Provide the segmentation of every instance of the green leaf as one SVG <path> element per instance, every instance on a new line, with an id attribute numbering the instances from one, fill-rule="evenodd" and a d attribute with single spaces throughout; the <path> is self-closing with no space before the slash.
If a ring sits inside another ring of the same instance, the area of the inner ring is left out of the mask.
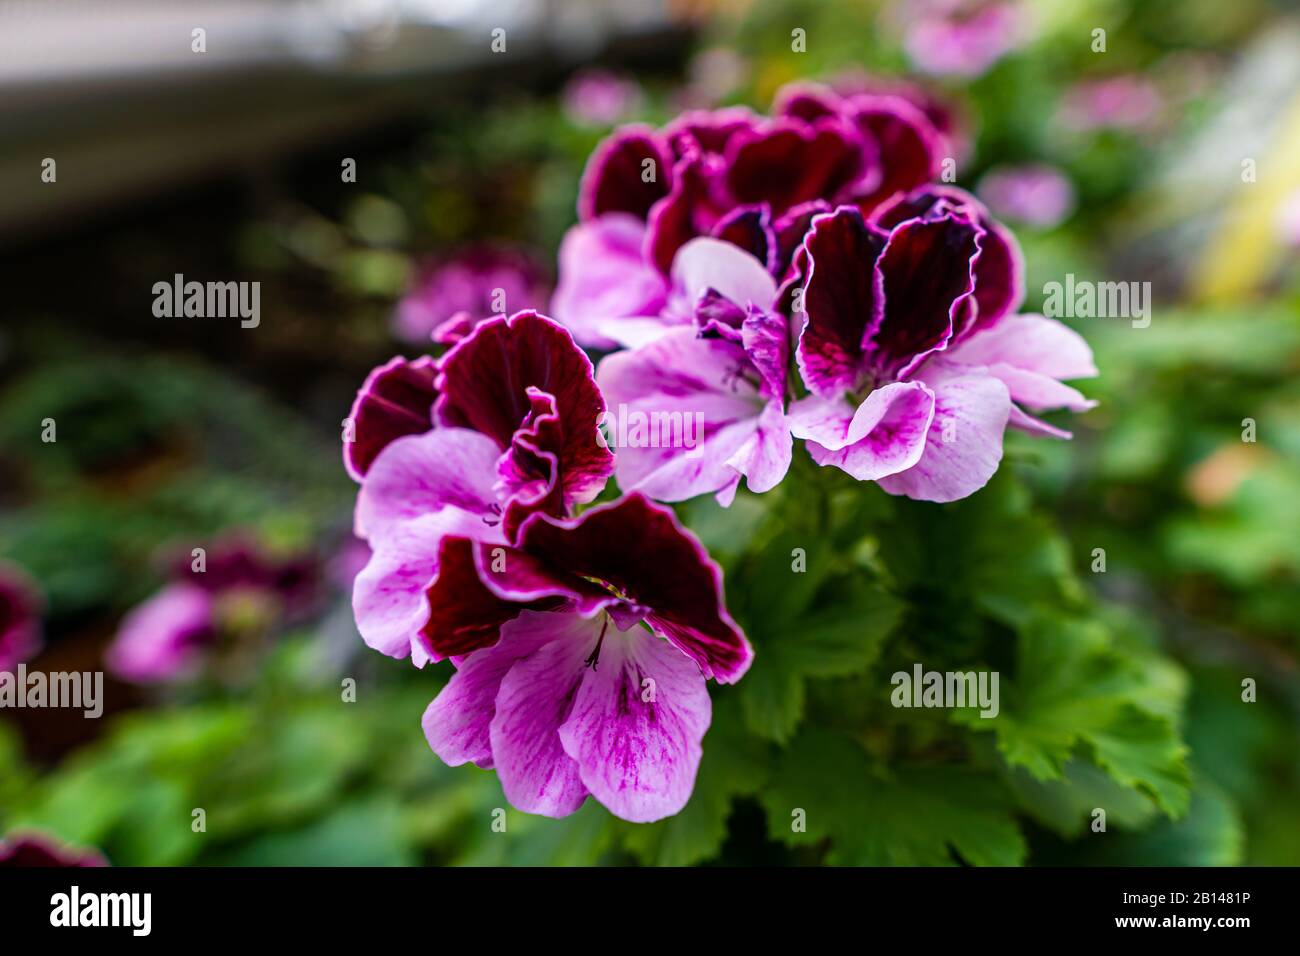
<path id="1" fill-rule="evenodd" d="M 760 800 L 767 811 L 770 837 L 793 846 L 818 847 L 827 841 L 825 862 L 840 865 L 953 865 L 960 861 L 975 865 L 1017 865 L 1025 862 L 1026 844 L 1008 808 L 1007 794 L 996 780 L 963 767 L 947 765 L 911 765 L 897 768 L 887 776 L 875 774 L 865 754 L 848 738 L 808 728 L 790 744 Z"/>
<path id="2" fill-rule="evenodd" d="M 750 633 L 755 646 L 755 660 L 739 687 L 747 725 L 754 734 L 779 743 L 787 741 L 796 730 L 804 715 L 805 679 L 849 676 L 865 671 L 877 658 L 884 640 L 898 624 L 902 614 L 902 603 L 878 587 L 857 579 L 852 592 L 840 595 L 837 601 L 799 621 L 786 622 L 778 632 L 773 619 L 757 619 Z"/>
<path id="3" fill-rule="evenodd" d="M 985 719 L 970 711 L 957 712 L 953 719 L 975 730 L 995 732 L 999 750 L 1009 766 L 1025 768 L 1036 780 L 1060 780 L 1065 766 L 1081 749 L 1119 784 L 1146 793 L 1166 815 L 1178 816 L 1187 809 L 1190 782 L 1183 745 L 1171 716 L 1170 695 L 1181 695 L 1182 682 L 1170 682 L 1169 669 L 1137 656 L 1132 649 L 1119 647 L 1106 628 L 1094 622 L 1044 618 L 1021 634 L 1018 645 L 1018 666 L 1015 676 L 1001 681 L 1002 706 L 997 716 Z"/>

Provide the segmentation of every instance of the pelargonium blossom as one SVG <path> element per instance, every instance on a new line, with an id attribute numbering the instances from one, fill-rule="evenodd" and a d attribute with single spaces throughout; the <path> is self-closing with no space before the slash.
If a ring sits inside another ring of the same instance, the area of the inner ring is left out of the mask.
<path id="1" fill-rule="evenodd" d="M 293 619 L 310 607 L 317 590 L 317 570 L 312 559 L 302 556 L 272 556 L 243 535 L 232 535 L 205 549 L 201 563 L 189 553 L 174 560 L 170 570 L 171 582 L 131 611 L 123 619 L 114 640 L 105 653 L 106 666 L 121 679 L 139 683 L 173 682 L 193 676 L 213 654 L 222 652 L 223 638 L 267 623 Z"/>
<path id="2" fill-rule="evenodd" d="M 761 261 L 736 246 L 713 238 L 696 238 L 677 251 L 672 272 L 673 299 L 682 303 L 681 319 L 670 310 L 642 346 L 608 355 L 600 364 L 597 379 L 618 422 L 639 415 L 648 433 L 618 446 L 617 477 L 623 490 L 639 490 L 660 501 L 678 501 L 714 491 L 723 504 L 730 503 L 743 476 L 752 492 L 765 492 L 783 480 L 792 459 L 792 438 L 785 414 L 790 347 L 789 321 L 776 309 L 777 285 Z M 694 415 L 701 423 L 688 450 L 672 430 L 689 424 Z"/>
<path id="3" fill-rule="evenodd" d="M 615 131 L 594 152 L 583 175 L 578 206 L 579 223 L 568 232 L 559 252 L 559 278 L 551 309 L 583 345 L 608 349 L 619 343 L 610 320 L 659 314 L 670 295 L 672 266 L 679 249 L 695 237 L 713 237 L 736 244 L 759 259 L 780 282 L 811 216 L 847 202 L 868 210 L 895 193 L 930 181 L 938 172 L 942 140 L 929 119 L 907 99 L 897 95 L 858 93 L 842 96 L 827 88 L 804 84 L 778 94 L 776 116 L 764 117 L 742 108 L 687 112 L 661 129 L 632 124 Z"/>
<path id="4" fill-rule="evenodd" d="M 40 647 L 40 632 L 39 621 L 41 601 L 37 591 L 27 575 L 11 564 L 0 562 L 0 671 L 11 671 L 19 664 L 31 658 Z"/>
<path id="5" fill-rule="evenodd" d="M 987 483 L 1001 460 L 1003 431 L 1008 424 L 1039 434 L 1067 436 L 1028 412 L 1062 407 L 1081 412 L 1093 405 L 1060 380 L 1096 375 L 1089 349 L 1078 335 L 1053 319 L 1012 314 L 1023 296 L 1018 251 L 978 203 L 954 189 L 928 187 L 878 208 L 869 218 L 850 206 L 817 218 L 805 242 L 804 327 L 795 353 L 802 379 L 812 394 L 790 407 L 791 429 L 820 464 L 838 467 L 861 480 L 875 480 L 888 492 L 926 500 L 951 501 L 968 495 Z"/>
<path id="6" fill-rule="evenodd" d="M 690 796 L 711 714 L 705 680 L 734 681 L 746 671 L 753 652 L 723 606 L 720 570 L 669 510 L 637 494 L 573 513 L 599 493 L 613 467 L 613 457 L 596 436 L 605 407 L 589 361 L 564 328 L 535 312 L 485 322 L 442 358 L 433 387 L 436 398 L 407 393 L 431 422 L 426 431 L 389 436 L 363 472 L 354 525 L 374 553 L 357 580 L 353 604 L 362 638 L 384 653 L 423 662 L 450 659 L 458 670 L 425 713 L 424 728 L 432 749 L 448 763 L 495 767 L 509 802 L 522 810 L 552 816 L 571 814 L 591 795 L 625 820 L 648 821 L 678 812 Z M 399 365 L 371 377 L 370 391 Z"/>
<path id="7" fill-rule="evenodd" d="M 421 266 L 409 291 L 399 302 L 393 318 L 393 328 L 399 338 L 417 345 L 428 345 L 431 341 L 453 344 L 486 317 L 542 305 L 549 291 L 540 266 L 526 252 L 504 245 L 480 244 L 445 258 L 432 260 Z"/>

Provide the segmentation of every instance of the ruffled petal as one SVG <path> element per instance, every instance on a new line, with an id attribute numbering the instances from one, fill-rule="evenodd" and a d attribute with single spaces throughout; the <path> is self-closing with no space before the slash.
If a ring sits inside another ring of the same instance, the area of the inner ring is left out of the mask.
<path id="1" fill-rule="evenodd" d="M 672 185 L 672 159 L 666 144 L 656 132 L 648 126 L 634 124 L 620 128 L 603 141 L 591 155 L 581 181 L 577 211 L 581 221 L 589 221 L 608 213 L 626 213 L 644 221 L 654 203 L 668 194 Z"/>
<path id="2" fill-rule="evenodd" d="M 353 440 L 343 442 L 344 466 L 353 480 L 360 481 L 379 454 L 391 442 L 402 436 L 426 432 L 433 426 L 432 409 L 435 398 L 436 365 L 430 356 L 410 360 L 398 356 L 370 372 L 358 393 L 349 412 Z"/>
<path id="3" fill-rule="evenodd" d="M 864 342 L 873 368 L 894 378 L 904 378 L 931 353 L 944 349 L 952 338 L 956 322 L 974 289 L 974 270 L 984 233 L 978 224 L 960 212 L 947 210 L 904 222 L 891 232 L 878 266 L 882 279 L 884 306 L 878 324 L 868 330 Z"/>
<path id="4" fill-rule="evenodd" d="M 856 388 L 864 371 L 863 341 L 879 323 L 884 307 L 883 279 L 877 265 L 886 245 L 886 236 L 866 223 L 856 208 L 843 206 L 832 214 L 815 218 L 805 242 L 809 273 L 804 288 L 804 311 L 807 317 L 797 345 L 797 360 L 804 383 L 814 394 L 835 395 Z"/>

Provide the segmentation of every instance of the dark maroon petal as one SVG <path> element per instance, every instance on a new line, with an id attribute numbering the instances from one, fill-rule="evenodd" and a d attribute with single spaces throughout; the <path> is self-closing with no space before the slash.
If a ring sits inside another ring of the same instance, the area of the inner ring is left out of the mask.
<path id="1" fill-rule="evenodd" d="M 776 236 L 777 251 L 772 271 L 780 280 L 787 276 L 793 263 L 796 252 L 801 246 L 815 216 L 832 212 L 834 207 L 825 200 L 817 199 L 792 207 L 776 220 L 773 229 Z"/>
<path id="2" fill-rule="evenodd" d="M 562 567 L 576 575 L 604 583 L 628 601 L 646 610 L 646 622 L 699 664 L 706 677 L 713 676 L 722 682 L 733 682 L 745 672 L 753 655 L 749 643 L 724 608 L 721 571 L 692 534 L 682 527 L 671 510 L 634 493 L 616 501 L 591 508 L 576 519 L 561 521 L 539 513 L 525 522 L 520 536 L 521 548 L 553 567 Z"/>
<path id="3" fill-rule="evenodd" d="M 59 844 L 54 840 L 35 833 L 12 834 L 0 840 L 0 868 L 87 868 L 108 866 L 107 860 L 96 850 L 82 850 Z"/>
<path id="4" fill-rule="evenodd" d="M 644 220 L 653 205 L 669 193 L 672 183 L 672 157 L 664 140 L 650 126 L 630 125 L 616 131 L 599 145 L 590 157 L 581 182 L 578 204 L 578 217 L 585 222 L 608 212 L 626 212 Z M 653 160 L 654 181 L 646 182 L 646 160 Z"/>
<path id="5" fill-rule="evenodd" d="M 809 123 L 822 118 L 840 115 L 844 104 L 842 98 L 831 88 L 817 83 L 797 82 L 785 85 L 779 90 L 774 98 L 772 111 L 774 115 L 792 117 Z"/>
<path id="6" fill-rule="evenodd" d="M 438 573 L 426 591 L 430 615 L 419 633 L 419 639 L 432 660 L 439 660 L 456 655 L 463 655 L 495 643 L 498 639 L 500 626 L 527 608 L 525 604 L 500 598 L 483 584 L 476 566 L 476 543 L 466 538 L 447 536 L 439 544 Z M 503 549 L 507 562 L 509 549 Z"/>
<path id="7" fill-rule="evenodd" d="M 855 196 L 854 200 L 864 212 L 869 212 L 874 206 L 898 192 L 905 192 L 934 179 L 938 172 L 941 159 L 939 135 L 923 113 L 903 98 L 895 96 L 860 95 L 852 98 L 852 115 L 857 127 L 878 145 L 879 178 L 865 191 Z"/>
<path id="8" fill-rule="evenodd" d="M 777 239 L 772 227 L 770 208 L 765 204 L 738 207 L 722 217 L 712 231 L 713 236 L 733 244 L 749 253 L 766 265 L 770 272 L 774 269 L 777 253 Z"/>
<path id="9" fill-rule="evenodd" d="M 664 128 L 663 135 L 669 142 L 674 156 L 679 159 L 693 152 L 723 154 L 730 141 L 736 134 L 754 129 L 761 120 L 746 107 L 731 107 L 717 110 L 692 110 L 679 116 Z"/>
<path id="10" fill-rule="evenodd" d="M 559 481 L 565 506 L 593 499 L 613 469 L 613 455 L 596 440 L 598 424 L 606 406 L 595 381 L 592 364 L 564 327 L 534 312 L 521 312 L 507 319 L 503 317 L 486 320 L 444 356 L 438 383 L 440 394 L 435 408 L 438 421 L 447 425 L 472 428 L 495 439 L 504 449 L 513 447 L 517 430 L 536 426 L 533 389 L 553 398 L 558 422 L 545 425 L 545 447 L 525 435 L 536 451 L 552 452 L 558 459 Z"/>
<path id="11" fill-rule="evenodd" d="M 514 547 L 476 542 L 457 536 L 447 536 L 440 541 L 437 574 L 425 592 L 430 614 L 418 637 L 433 661 L 463 655 L 495 643 L 501 626 L 524 610 L 554 610 L 562 607 L 589 616 L 604 607 L 619 603 L 619 597 L 604 587 L 583 578 L 541 556 Z"/>
<path id="12" fill-rule="evenodd" d="M 394 440 L 405 435 L 422 433 L 432 428 L 432 407 L 436 394 L 435 386 L 436 368 L 434 359 L 424 356 L 411 360 L 398 356 L 371 371 L 358 392 L 349 414 L 353 428 L 351 441 L 344 441 L 343 449 L 345 467 L 353 480 L 360 481 L 381 450 Z"/>
<path id="13" fill-rule="evenodd" d="M 742 341 L 742 326 L 747 316 L 746 311 L 734 302 L 710 287 L 702 294 L 695 307 L 694 320 L 698 335 L 702 337 L 719 337 L 738 344 Z"/>
<path id="14" fill-rule="evenodd" d="M 898 225 L 891 233 L 877 266 L 883 279 L 884 309 L 878 324 L 869 330 L 864 346 L 870 350 L 873 368 L 895 378 L 907 375 L 928 353 L 945 348 L 974 288 L 974 271 L 984 231 L 966 214 L 945 209 Z"/>
<path id="15" fill-rule="evenodd" d="M 1011 232 L 993 218 L 978 199 L 958 187 L 946 185 L 925 185 L 905 195 L 899 195 L 883 203 L 869 219 L 884 229 L 890 229 L 905 220 L 931 213 L 941 202 L 963 211 L 977 221 L 987 234 L 981 241 L 981 253 L 976 265 L 976 284 L 974 299 L 978 306 L 977 313 L 961 324 L 958 334 L 967 335 L 978 329 L 990 328 L 1004 317 L 1015 312 L 1024 299 L 1023 257 L 1018 244 Z"/>
<path id="16" fill-rule="evenodd" d="M 728 148 L 727 188 L 735 201 L 743 204 L 767 202 L 776 216 L 795 205 L 819 198 L 832 199 L 861 180 L 864 172 L 864 141 L 848 125 L 835 119 L 822 119 L 811 125 L 790 119 L 778 119 L 762 129 L 736 137 Z"/>
<path id="17" fill-rule="evenodd" d="M 864 371 L 863 341 L 879 321 L 884 309 L 882 278 L 877 266 L 886 244 L 886 235 L 865 222 L 857 208 L 844 205 L 833 214 L 816 217 L 805 243 L 809 271 L 804 294 L 804 311 L 808 317 L 797 347 L 798 364 L 806 386 L 816 394 L 833 395 L 856 388 Z"/>
<path id="18" fill-rule="evenodd" d="M 27 575 L 14 565 L 0 561 L 0 671 L 9 670 L 33 656 L 40 647 L 40 616 L 44 601 Z"/>
<path id="19" fill-rule="evenodd" d="M 673 259 L 678 249 L 691 239 L 709 233 L 718 221 L 723 212 L 715 201 L 718 180 L 724 169 L 721 157 L 693 152 L 678 160 L 673 172 L 674 182 L 672 192 L 652 209 L 649 215 L 645 252 L 646 256 L 665 276 L 669 275 Z"/>

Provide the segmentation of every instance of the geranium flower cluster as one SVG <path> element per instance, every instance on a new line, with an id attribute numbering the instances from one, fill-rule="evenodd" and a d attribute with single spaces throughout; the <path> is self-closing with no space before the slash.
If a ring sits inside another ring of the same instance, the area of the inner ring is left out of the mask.
<path id="1" fill-rule="evenodd" d="M 950 502 L 983 487 L 999 464 L 1005 427 L 1067 437 L 1032 414 L 1045 408 L 1088 408 L 1087 400 L 1060 380 L 1095 373 L 1083 339 L 1054 321 L 1015 313 L 1023 295 L 1019 250 L 1010 234 L 967 192 L 932 182 L 941 166 L 941 137 L 918 107 L 898 96 L 801 86 L 782 91 L 772 118 L 737 109 L 689 113 L 662 129 L 625 126 L 598 147 L 583 177 L 578 222 L 563 242 L 553 320 L 531 311 L 479 321 L 440 358 L 395 359 L 371 372 L 354 402 L 344 464 L 360 485 L 353 528 L 373 551 L 354 588 L 354 610 L 362 637 L 373 648 L 419 665 L 449 658 L 457 671 L 424 715 L 431 748 L 447 763 L 495 767 L 509 802 L 528 812 L 562 817 L 593 796 L 621 818 L 645 822 L 676 813 L 689 799 L 711 715 L 706 679 L 733 683 L 748 670 L 752 649 L 725 609 L 721 572 L 664 504 L 711 492 L 728 505 L 743 478 L 752 492 L 766 492 L 786 478 L 797 437 L 813 460 L 909 497 Z M 623 496 L 592 505 L 613 475 Z M 609 352 L 596 369 L 580 345 Z"/>

